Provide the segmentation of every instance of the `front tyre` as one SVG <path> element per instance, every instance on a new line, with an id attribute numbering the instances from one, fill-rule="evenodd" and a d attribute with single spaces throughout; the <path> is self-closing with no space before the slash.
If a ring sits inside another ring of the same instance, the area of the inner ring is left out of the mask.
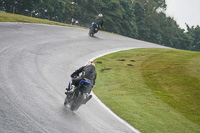
<path id="1" fill-rule="evenodd" d="M 81 103 L 83 96 L 81 93 L 82 92 L 79 92 L 77 97 L 73 103 L 71 105 L 70 110 L 72 111 L 76 111 L 81 105 Z"/>
<path id="2" fill-rule="evenodd" d="M 94 35 L 94 28 L 92 28 L 94 27 L 90 28 L 89 32 L 89 36 L 93 37 Z"/>
<path id="3" fill-rule="evenodd" d="M 64 106 L 66 106 L 68 102 L 68 100 L 67 95 L 64 101 Z"/>

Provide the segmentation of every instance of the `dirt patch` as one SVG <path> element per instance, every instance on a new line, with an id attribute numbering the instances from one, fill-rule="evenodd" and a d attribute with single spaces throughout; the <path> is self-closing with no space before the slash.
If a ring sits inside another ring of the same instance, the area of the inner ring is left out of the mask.
<path id="1" fill-rule="evenodd" d="M 129 64 L 126 65 L 129 66 L 133 66 L 135 65 Z"/>
<path id="2" fill-rule="evenodd" d="M 105 68 L 100 70 L 103 72 L 106 71 L 113 69 L 111 68 Z"/>
<path id="3" fill-rule="evenodd" d="M 127 61 L 124 59 L 119 59 L 116 61 Z"/>
<path id="4" fill-rule="evenodd" d="M 96 63 L 100 64 L 104 63 L 102 61 L 97 61 Z"/>

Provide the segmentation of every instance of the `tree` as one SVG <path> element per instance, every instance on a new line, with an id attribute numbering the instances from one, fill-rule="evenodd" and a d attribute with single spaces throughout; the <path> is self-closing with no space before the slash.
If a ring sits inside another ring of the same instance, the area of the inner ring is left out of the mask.
<path id="1" fill-rule="evenodd" d="M 94 20 L 96 15 L 102 13 L 104 17 L 104 30 L 115 33 L 130 37 L 163 45 L 175 48 L 183 49 L 194 50 L 200 51 L 200 27 L 189 27 L 187 24 L 187 32 L 180 28 L 174 19 L 166 16 L 165 11 L 167 6 L 164 0 L 105 0 L 0 0 L 0 10 L 5 12 L 21 14 L 46 19 L 67 23 L 71 23 L 72 18 L 79 21 L 80 26 L 89 27 Z"/>
<path id="2" fill-rule="evenodd" d="M 134 8 L 132 2 L 129 0 L 119 0 L 125 12 L 123 16 L 122 17 L 121 25 L 122 25 L 121 33 L 119 34 L 123 34 L 122 35 L 134 38 L 137 38 L 138 36 L 138 32 L 136 22 L 134 11 Z"/>
<path id="3" fill-rule="evenodd" d="M 192 50 L 199 51 L 200 51 L 200 28 L 198 24 L 195 28 L 194 26 L 190 27 L 186 24 L 187 28 L 187 32 L 188 30 L 187 34 L 191 36 L 194 40 L 192 46 Z"/>
<path id="4" fill-rule="evenodd" d="M 165 0 L 135 0 L 133 1 L 134 5 L 135 13 L 134 11 L 136 18 L 136 23 L 138 28 L 138 32 L 139 34 L 138 39 L 139 39 L 156 43 L 160 43 L 162 42 L 161 29 L 160 24 L 159 17 L 158 13 L 161 11 L 166 9 L 166 7 Z"/>
<path id="5" fill-rule="evenodd" d="M 138 39 L 143 40 L 148 40 L 149 36 L 149 32 L 146 26 L 145 22 L 145 18 L 144 9 L 139 3 L 135 3 L 134 8 L 134 12 L 136 19 L 136 23 L 138 31 Z"/>
<path id="6" fill-rule="evenodd" d="M 115 33 L 120 34 L 120 32 L 123 27 L 121 23 L 122 19 L 123 21 L 123 16 L 125 13 L 125 11 L 119 1 L 117 0 L 108 1 L 104 0 L 106 4 L 106 6 L 102 8 L 104 15 L 105 25 L 105 29 L 110 32 L 114 32 Z"/>

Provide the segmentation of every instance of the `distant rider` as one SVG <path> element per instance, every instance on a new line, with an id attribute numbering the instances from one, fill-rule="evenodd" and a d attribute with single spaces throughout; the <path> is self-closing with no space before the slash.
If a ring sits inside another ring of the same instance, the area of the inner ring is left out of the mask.
<path id="1" fill-rule="evenodd" d="M 103 20 L 103 15 L 100 13 L 99 15 L 95 17 L 95 21 L 94 22 L 98 24 L 99 31 L 101 29 L 102 29 L 104 21 Z"/>

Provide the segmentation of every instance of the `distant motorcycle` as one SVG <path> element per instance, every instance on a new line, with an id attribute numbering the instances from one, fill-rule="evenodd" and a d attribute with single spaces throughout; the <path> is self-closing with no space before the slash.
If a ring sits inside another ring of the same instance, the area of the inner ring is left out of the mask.
<path id="1" fill-rule="evenodd" d="M 95 33 L 97 33 L 99 28 L 98 24 L 94 22 L 93 22 L 90 28 L 89 32 L 89 36 L 93 37 Z"/>
<path id="2" fill-rule="evenodd" d="M 89 81 L 85 80 L 81 80 L 78 86 L 76 87 L 75 88 L 73 92 L 70 92 L 70 89 L 72 84 L 72 80 L 69 83 L 68 88 L 66 88 L 67 92 L 66 93 L 66 97 L 64 101 L 64 105 L 66 106 L 67 104 L 69 108 L 71 111 L 76 111 L 82 104 L 86 104 L 92 97 L 92 95 L 89 95 L 93 87 L 93 86 Z M 73 79 L 74 77 L 71 78 Z"/>

